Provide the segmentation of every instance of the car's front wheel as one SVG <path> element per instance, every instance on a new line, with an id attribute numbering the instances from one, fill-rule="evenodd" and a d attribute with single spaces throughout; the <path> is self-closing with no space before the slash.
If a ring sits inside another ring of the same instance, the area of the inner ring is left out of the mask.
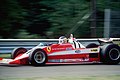
<path id="1" fill-rule="evenodd" d="M 26 50 L 28 49 L 21 47 L 17 47 L 19 48 L 16 48 L 12 51 L 11 55 L 11 59 L 14 59 L 18 56 L 23 54 L 28 51 Z"/>

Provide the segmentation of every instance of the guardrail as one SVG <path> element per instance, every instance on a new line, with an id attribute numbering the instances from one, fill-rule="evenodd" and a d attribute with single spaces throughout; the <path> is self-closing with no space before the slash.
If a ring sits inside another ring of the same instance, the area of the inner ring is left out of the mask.
<path id="1" fill-rule="evenodd" d="M 58 39 L 0 39 L 0 53 L 11 53 L 12 52 L 14 48 L 19 47 L 23 47 L 28 49 L 32 49 L 30 48 L 34 47 L 40 43 L 58 43 Z M 97 40 L 99 39 L 76 39 L 79 41 L 84 45 L 86 46 L 86 45 L 90 43 L 94 43 L 99 44 Z M 111 38 L 114 40 L 120 40 L 120 38 L 113 38 L 115 39 Z"/>

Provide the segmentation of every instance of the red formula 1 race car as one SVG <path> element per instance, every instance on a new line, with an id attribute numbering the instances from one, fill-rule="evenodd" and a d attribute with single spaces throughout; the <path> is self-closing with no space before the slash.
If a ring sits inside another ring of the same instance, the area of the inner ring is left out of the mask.
<path id="1" fill-rule="evenodd" d="M 100 45 L 93 43 L 88 44 L 86 47 L 84 46 L 79 42 L 74 39 L 73 36 L 71 38 L 67 39 L 67 38 L 63 36 L 59 38 L 59 43 L 57 44 L 51 44 L 45 45 L 41 43 L 35 47 L 29 50 L 28 50 L 24 48 L 19 47 L 14 50 L 13 51 L 11 55 L 12 56 L 11 59 L 6 59 L 0 58 L 0 63 L 7 64 L 30 64 L 36 66 L 41 66 L 47 64 L 71 64 L 88 63 L 97 63 L 114 64 L 118 64 L 120 61 L 120 48 L 117 44 L 109 43 L 108 42 L 110 41 L 103 42 L 105 41 L 99 40 L 98 40 L 100 43 Z M 106 44 L 101 44 L 102 41 L 102 43 L 104 42 Z"/>

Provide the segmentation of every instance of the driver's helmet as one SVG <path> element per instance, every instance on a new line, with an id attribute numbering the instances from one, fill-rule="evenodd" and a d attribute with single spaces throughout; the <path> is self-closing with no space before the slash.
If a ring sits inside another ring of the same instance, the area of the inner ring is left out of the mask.
<path id="1" fill-rule="evenodd" d="M 67 43 L 67 38 L 65 36 L 61 36 L 59 39 L 59 44 L 62 44 Z"/>

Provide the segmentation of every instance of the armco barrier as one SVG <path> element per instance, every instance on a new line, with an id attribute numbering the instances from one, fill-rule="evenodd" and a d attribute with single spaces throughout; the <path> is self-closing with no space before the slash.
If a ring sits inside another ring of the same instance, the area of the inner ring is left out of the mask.
<path id="1" fill-rule="evenodd" d="M 58 39 L 0 39 L 0 53 L 11 53 L 12 52 L 14 48 L 19 47 L 23 47 L 28 49 L 32 49 L 30 48 L 34 47 L 40 43 L 58 43 Z M 79 41 L 84 45 L 86 46 L 88 43 L 94 43 L 99 44 L 97 40 L 99 39 L 76 39 Z M 113 38 L 116 40 L 120 40 L 120 38 Z"/>
<path id="2" fill-rule="evenodd" d="M 0 39 L 0 53 L 11 53 L 12 52 L 14 48 L 19 47 L 23 47 L 29 49 L 36 46 L 37 45 L 41 42 L 45 42 L 45 43 L 49 42 L 54 43 L 56 42 L 57 44 L 58 40 L 56 39 Z"/>

